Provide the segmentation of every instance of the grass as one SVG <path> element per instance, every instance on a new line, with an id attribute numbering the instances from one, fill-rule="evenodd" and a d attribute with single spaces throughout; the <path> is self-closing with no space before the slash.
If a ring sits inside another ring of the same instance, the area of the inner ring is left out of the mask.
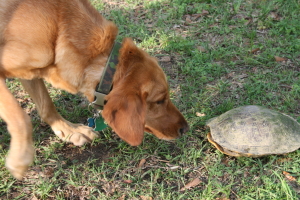
<path id="1" fill-rule="evenodd" d="M 300 122 L 300 11 L 300 2 L 296 0 L 243 0 L 155 0 L 151 1 L 131 0 L 115 0 L 109 1 L 91 0 L 92 4 L 107 18 L 115 22 L 119 28 L 119 41 L 124 37 L 132 37 L 139 46 L 158 58 L 169 79 L 171 96 L 174 102 L 188 120 L 191 129 L 188 133 L 174 142 L 161 141 L 151 135 L 146 135 L 143 144 L 138 147 L 131 147 L 121 140 L 109 129 L 102 132 L 100 137 L 93 142 L 82 147 L 76 147 L 70 144 L 63 143 L 54 136 L 49 126 L 43 123 L 38 116 L 34 104 L 17 81 L 7 80 L 8 85 L 26 112 L 32 117 L 36 150 L 36 158 L 23 181 L 16 181 L 8 172 L 4 166 L 5 156 L 9 148 L 9 136 L 4 122 L 0 120 L 0 175 L 2 179 L 0 183 L 0 199 L 158 199 L 299 199 L 300 150 L 284 155 L 276 155 L 257 158 L 236 158 L 224 155 L 213 147 L 206 139 L 206 135 L 209 130 L 205 128 L 205 121 L 238 106 L 254 104 L 259 105 L 288 114 Z M 72 122 L 85 123 L 90 114 L 82 97 L 69 94 L 50 87 L 49 91 L 60 113 Z M 179 190 L 196 178 L 200 178 L 200 183 L 184 191 Z M 294 177 L 292 181 L 281 173 L 286 170 Z M 286 59 L 276 63 L 275 56 Z M 137 167 L 144 158 L 146 162 L 142 167 Z"/>

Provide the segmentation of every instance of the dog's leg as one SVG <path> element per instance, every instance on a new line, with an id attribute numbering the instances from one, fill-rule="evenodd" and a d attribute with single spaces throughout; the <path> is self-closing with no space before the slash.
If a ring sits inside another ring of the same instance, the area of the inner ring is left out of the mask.
<path id="1" fill-rule="evenodd" d="M 49 124 L 56 135 L 64 141 L 71 142 L 75 145 L 79 146 L 84 144 L 84 143 L 92 141 L 98 135 L 91 128 L 80 124 L 74 124 L 66 120 L 57 112 L 55 107 L 49 95 L 44 83 L 42 79 L 35 79 L 31 80 L 20 80 L 26 91 L 28 92 L 35 103 L 38 111 L 43 121 Z"/>
<path id="2" fill-rule="evenodd" d="M 6 166 L 14 176 L 18 179 L 22 179 L 23 175 L 27 171 L 28 167 L 32 162 L 34 157 L 34 151 L 32 139 L 32 126 L 30 118 L 22 109 L 19 105 L 17 101 L 8 89 L 5 83 L 5 79 L 0 77 L 0 90 L 1 94 L 0 103 L 0 115 L 3 120 L 7 123 L 8 130 L 11 135 L 10 149 L 8 155 L 6 159 Z"/>

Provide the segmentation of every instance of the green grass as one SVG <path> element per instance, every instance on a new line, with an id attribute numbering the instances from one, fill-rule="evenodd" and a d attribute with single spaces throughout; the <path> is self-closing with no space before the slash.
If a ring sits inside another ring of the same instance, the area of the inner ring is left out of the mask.
<path id="1" fill-rule="evenodd" d="M 100 137 L 91 144 L 79 147 L 64 143 L 54 136 L 49 126 L 42 123 L 29 96 L 25 93 L 18 82 L 9 80 L 7 84 L 19 100 L 21 105 L 32 117 L 36 150 L 36 158 L 23 181 L 17 181 L 9 174 L 4 165 L 10 138 L 4 122 L 0 120 L 0 199 L 29 199 L 34 197 L 40 199 L 147 199 L 206 199 L 299 199 L 299 188 L 300 150 L 284 155 L 267 156 L 259 158 L 236 158 L 224 155 L 207 141 L 206 135 L 209 130 L 205 128 L 205 122 L 209 119 L 241 105 L 256 104 L 285 113 L 300 121 L 300 2 L 296 0 L 251 0 L 247 1 L 237 0 L 161 0 L 145 1 L 139 0 L 109 1 L 91 0 L 94 6 L 107 18 L 115 22 L 119 28 L 119 41 L 124 37 L 132 37 L 138 45 L 160 60 L 164 56 L 172 59 L 168 62 L 160 62 L 169 79 L 171 96 L 174 102 L 188 120 L 191 130 L 179 139 L 173 142 L 162 141 L 147 133 L 142 146 L 131 147 L 121 140 L 109 129 L 102 132 Z M 72 122 L 85 123 L 90 114 L 82 97 L 71 95 L 65 92 L 50 88 L 50 93 L 60 113 Z M 185 191 L 179 191 L 182 187 L 195 178 L 199 178 L 201 183 Z M 296 179 L 293 187 L 281 172 L 290 172 Z M 288 58 L 282 62 L 276 62 L 274 56 Z M 146 159 L 145 165 L 139 169 L 139 161 Z M 198 117 L 197 112 L 205 116 Z"/>

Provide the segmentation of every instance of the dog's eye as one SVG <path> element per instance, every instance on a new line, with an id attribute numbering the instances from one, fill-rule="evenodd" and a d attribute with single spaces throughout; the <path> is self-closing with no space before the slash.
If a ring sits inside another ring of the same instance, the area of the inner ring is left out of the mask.
<path id="1" fill-rule="evenodd" d="M 157 101 L 156 104 L 162 104 L 166 101 L 164 100 L 159 100 L 161 101 Z"/>

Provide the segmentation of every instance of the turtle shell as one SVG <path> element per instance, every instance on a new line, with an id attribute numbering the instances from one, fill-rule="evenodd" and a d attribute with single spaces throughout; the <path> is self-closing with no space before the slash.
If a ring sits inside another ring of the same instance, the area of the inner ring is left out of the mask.
<path id="1" fill-rule="evenodd" d="M 291 152 L 297 150 L 300 146 L 300 124 L 295 120 L 289 116 L 260 106 L 252 105 L 240 107 L 230 110 L 223 114 L 208 121 L 206 126 L 209 126 L 211 131 L 208 135 L 209 141 L 217 147 L 221 151 L 226 154 L 234 156 L 246 156 L 257 157 L 272 154 L 281 154 Z"/>

